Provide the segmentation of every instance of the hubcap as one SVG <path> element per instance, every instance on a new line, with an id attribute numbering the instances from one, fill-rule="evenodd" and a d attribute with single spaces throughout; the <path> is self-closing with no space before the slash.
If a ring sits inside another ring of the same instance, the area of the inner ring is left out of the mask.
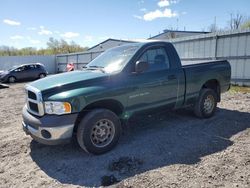
<path id="1" fill-rule="evenodd" d="M 45 76 L 46 75 L 42 74 L 41 73 L 40 78 L 44 78 Z"/>
<path id="2" fill-rule="evenodd" d="M 15 78 L 14 77 L 10 77 L 9 80 L 9 82 L 14 83 L 15 82 Z"/>
<path id="3" fill-rule="evenodd" d="M 214 107 L 214 97 L 212 95 L 208 95 L 206 99 L 204 101 L 204 112 L 208 114 L 212 112 Z"/>
<path id="4" fill-rule="evenodd" d="M 98 121 L 97 121 L 93 127 L 91 133 L 91 140 L 93 144 L 97 147 L 104 147 L 111 143 L 114 137 L 115 133 L 115 127 L 113 122 L 107 119 L 102 119 Z"/>

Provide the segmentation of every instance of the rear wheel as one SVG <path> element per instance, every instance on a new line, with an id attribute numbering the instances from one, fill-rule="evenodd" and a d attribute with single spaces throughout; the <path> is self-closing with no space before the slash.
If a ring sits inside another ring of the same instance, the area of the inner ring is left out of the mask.
<path id="1" fill-rule="evenodd" d="M 121 131 L 121 124 L 119 119 L 116 115 L 116 114 L 109 110 L 105 109 L 95 109 L 91 111 L 81 120 L 81 121 L 78 127 L 77 132 L 77 140 L 81 148 L 85 150 L 87 152 L 94 154 L 101 154 L 110 151 L 117 143 L 119 139 Z"/>
<path id="2" fill-rule="evenodd" d="M 202 89 L 200 92 L 199 98 L 196 103 L 195 106 L 194 111 L 195 115 L 201 118 L 208 118 L 212 116 L 215 112 L 217 104 L 217 96 L 213 89 Z"/>
<path id="3" fill-rule="evenodd" d="M 12 83 L 16 82 L 16 78 L 14 76 L 10 76 L 8 79 L 9 84 L 10 83 Z"/>
<path id="4" fill-rule="evenodd" d="M 40 79 L 46 77 L 46 74 L 42 73 L 39 75 L 39 77 Z"/>

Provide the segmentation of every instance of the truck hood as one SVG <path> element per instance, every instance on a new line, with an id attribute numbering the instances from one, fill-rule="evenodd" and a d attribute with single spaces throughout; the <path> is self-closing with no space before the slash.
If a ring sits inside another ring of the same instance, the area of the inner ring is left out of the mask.
<path id="1" fill-rule="evenodd" d="M 100 79 L 109 77 L 109 75 L 105 73 L 98 71 L 91 71 L 85 70 L 87 71 L 75 71 L 64 73 L 59 74 L 47 77 L 33 82 L 29 84 L 27 85 L 29 85 L 36 88 L 42 92 L 42 93 L 50 90 L 56 88 L 60 89 L 64 88 L 71 87 L 74 85 L 79 86 L 77 87 L 82 86 L 84 87 L 84 84 L 86 84 L 90 82 L 95 82 Z"/>

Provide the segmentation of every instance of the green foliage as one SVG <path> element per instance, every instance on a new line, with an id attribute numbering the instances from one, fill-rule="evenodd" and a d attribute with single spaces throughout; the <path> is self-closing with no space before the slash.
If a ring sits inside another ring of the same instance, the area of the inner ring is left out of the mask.
<path id="1" fill-rule="evenodd" d="M 241 26 L 241 29 L 250 29 L 250 19 L 248 19 L 248 20 L 244 22 Z"/>
<path id="2" fill-rule="evenodd" d="M 229 91 L 233 93 L 238 92 L 246 93 L 250 93 L 250 87 L 240 86 L 235 85 L 231 85 L 230 90 Z"/>
<path id="3" fill-rule="evenodd" d="M 8 46 L 0 46 L 0 56 L 15 56 L 34 55 L 47 55 L 62 54 L 67 53 L 82 52 L 87 50 L 88 49 L 87 47 L 83 47 L 77 44 L 73 41 L 69 43 L 64 40 L 63 39 L 59 40 L 52 38 L 51 37 L 47 43 L 47 48 L 43 49 L 37 49 L 32 47 L 28 47 L 20 49 Z"/>

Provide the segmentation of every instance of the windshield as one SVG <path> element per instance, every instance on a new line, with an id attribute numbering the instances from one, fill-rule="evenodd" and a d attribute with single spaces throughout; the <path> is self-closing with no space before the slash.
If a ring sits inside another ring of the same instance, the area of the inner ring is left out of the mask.
<path id="1" fill-rule="evenodd" d="M 114 48 L 111 49 L 106 51 L 89 63 L 85 68 L 90 69 L 101 69 L 103 72 L 112 73 L 121 71 L 123 69 L 130 59 L 136 52 L 139 48 L 141 46 L 137 44 L 134 44 L 130 45 L 126 45 Z"/>
<path id="2" fill-rule="evenodd" d="M 13 67 L 8 70 L 9 72 L 14 70 L 19 67 L 17 66 L 15 66 Z"/>

